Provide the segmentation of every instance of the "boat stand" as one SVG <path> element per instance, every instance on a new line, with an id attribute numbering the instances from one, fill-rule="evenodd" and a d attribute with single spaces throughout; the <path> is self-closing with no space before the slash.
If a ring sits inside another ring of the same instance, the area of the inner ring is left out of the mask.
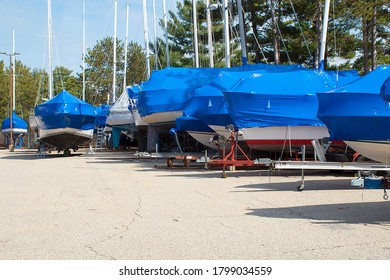
<path id="1" fill-rule="evenodd" d="M 254 165 L 259 166 L 259 164 L 255 164 L 253 160 L 250 159 L 238 144 L 238 133 L 235 133 L 232 129 L 228 129 L 231 131 L 231 135 L 228 140 L 229 141 L 226 141 L 231 143 L 230 151 L 226 156 L 225 153 L 225 147 L 223 147 L 222 152 L 222 159 L 214 159 L 207 162 L 208 166 L 222 166 L 223 171 L 222 172 L 222 178 L 226 178 L 227 177 L 226 172 L 226 167 L 229 166 L 234 167 L 239 166 L 243 167 L 243 166 L 247 167 L 256 166 Z M 238 149 L 244 157 L 244 159 L 238 159 L 236 156 Z"/>
<path id="2" fill-rule="evenodd" d="M 39 158 L 43 158 L 46 157 L 46 148 L 44 144 L 42 143 L 40 143 L 38 149 L 38 153 L 37 157 Z"/>
<path id="3" fill-rule="evenodd" d="M 92 145 L 90 142 L 89 147 L 87 151 L 86 156 L 94 156 L 95 154 L 94 150 L 93 149 Z"/>

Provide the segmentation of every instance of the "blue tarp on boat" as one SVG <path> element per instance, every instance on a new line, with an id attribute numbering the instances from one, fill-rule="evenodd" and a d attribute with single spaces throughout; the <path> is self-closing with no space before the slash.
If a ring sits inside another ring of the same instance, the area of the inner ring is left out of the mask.
<path id="1" fill-rule="evenodd" d="M 385 92 L 390 74 L 390 66 L 380 66 L 371 72 L 351 83 L 344 86 L 328 92 L 317 92 L 319 103 L 317 116 L 326 124 L 332 139 L 343 140 L 386 140 L 390 139 L 390 132 L 389 128 L 390 120 L 390 104 L 381 97 L 387 97 Z"/>
<path id="2" fill-rule="evenodd" d="M 149 81 L 145 82 L 139 92 L 138 108 L 141 116 L 146 116 L 154 113 L 176 111 L 184 110 L 190 103 L 195 89 L 205 86 L 212 82 L 221 71 L 237 72 L 242 71 L 253 71 L 263 69 L 272 69 L 269 71 L 281 71 L 278 69 L 283 69 L 283 71 L 302 69 L 304 67 L 300 65 L 275 66 L 264 64 L 252 64 L 230 68 L 190 68 L 168 67 L 162 70 L 158 70 L 153 72 Z"/>
<path id="3" fill-rule="evenodd" d="M 26 121 L 25 121 L 17 115 L 15 111 L 13 111 L 12 114 L 12 124 L 13 130 L 18 129 L 16 130 L 25 131 L 27 134 L 27 125 Z M 2 131 L 5 131 L 10 129 L 10 118 L 8 117 L 2 121 Z"/>
<path id="4" fill-rule="evenodd" d="M 144 83 L 139 93 L 138 107 L 140 115 L 144 116 L 160 112 L 166 112 L 182 110 L 188 105 L 193 93 L 194 89 L 209 83 L 218 73 L 219 69 L 201 68 L 179 68 L 169 67 L 162 70 L 158 70 L 153 72 L 149 81 Z"/>
<path id="5" fill-rule="evenodd" d="M 180 122 L 176 124 L 176 129 L 184 131 L 190 129 L 186 127 L 185 117 L 190 117 L 188 126 L 191 126 L 193 131 L 195 127 L 195 122 L 194 120 L 196 117 L 199 128 L 197 131 L 204 131 L 208 133 L 209 129 L 205 130 L 205 125 L 212 125 L 225 126 L 234 123 L 229 114 L 229 106 L 222 91 L 230 89 L 241 80 L 247 78 L 253 73 L 268 72 L 282 72 L 303 69 L 305 68 L 300 65 L 278 65 L 256 64 L 250 64 L 248 65 L 231 68 L 220 68 L 219 71 L 220 71 L 210 83 L 204 86 L 194 89 L 192 97 L 188 106 L 184 109 L 183 113 L 184 117 L 180 118 Z"/>
<path id="6" fill-rule="evenodd" d="M 382 97 L 385 101 L 390 102 L 390 75 L 385 81 L 381 87 L 380 92 L 380 93 Z"/>
<path id="7" fill-rule="evenodd" d="M 39 129 L 47 129 L 66 128 L 66 127 L 85 130 L 93 129 L 95 120 L 95 107 L 82 100 L 77 98 L 65 90 L 62 91 L 62 92 L 46 102 L 35 107 L 34 113 L 36 118 L 40 119 L 39 125 Z"/>
<path id="8" fill-rule="evenodd" d="M 177 117 L 175 124 L 176 130 L 179 131 L 196 131 L 213 133 L 214 132 L 209 126 L 199 119 L 195 117 L 189 116 L 182 116 L 178 118 Z"/>
<path id="9" fill-rule="evenodd" d="M 104 104 L 97 107 L 96 106 L 95 113 L 96 111 L 95 127 L 102 127 L 106 126 L 106 120 L 109 113 L 110 106 L 106 104 Z"/>
<path id="10" fill-rule="evenodd" d="M 229 90 L 223 91 L 229 105 L 229 112 L 237 128 L 281 126 L 323 126 L 324 124 L 317 117 L 318 99 L 317 101 L 316 92 L 321 91 L 328 91 L 334 89 L 338 86 L 343 85 L 357 78 L 355 71 L 335 74 L 327 71 L 300 69 L 302 70 L 283 71 L 255 73 L 239 82 L 236 86 Z"/>

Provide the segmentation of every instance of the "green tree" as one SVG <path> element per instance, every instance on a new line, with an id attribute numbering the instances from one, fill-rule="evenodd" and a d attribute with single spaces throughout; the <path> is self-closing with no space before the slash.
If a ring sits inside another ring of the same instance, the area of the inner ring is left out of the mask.
<path id="1" fill-rule="evenodd" d="M 140 44 L 131 41 L 128 45 L 127 65 L 126 76 L 126 85 L 138 84 L 146 80 L 146 58 L 143 49 Z"/>
<path id="2" fill-rule="evenodd" d="M 9 72 L 6 72 L 4 61 L 0 61 L 0 116 L 1 122 L 5 118 L 9 116 Z"/>
<path id="3" fill-rule="evenodd" d="M 41 76 L 36 75 L 36 70 L 32 71 L 29 67 L 25 66 L 21 61 L 17 60 L 14 67 L 15 79 L 15 99 L 14 101 L 16 113 L 27 122 L 30 114 L 36 104 L 39 84 L 38 80 Z M 9 69 L 4 70 L 4 63 L 0 60 L 0 117 L 2 120 L 7 117 L 9 117 L 10 88 L 9 87 Z"/>
<path id="4" fill-rule="evenodd" d="M 30 114 L 35 106 L 38 90 L 38 83 L 36 79 L 37 77 L 33 75 L 33 71 L 27 66 L 23 65 L 21 61 L 16 61 L 16 68 L 15 66 L 16 74 L 16 82 L 15 93 L 16 91 L 15 103 L 16 111 L 20 117 L 27 121 Z"/>
<path id="5" fill-rule="evenodd" d="M 276 64 L 299 63 L 309 67 L 318 67 L 319 63 L 320 42 L 322 34 L 324 1 L 296 0 L 285 1 L 279 0 L 242 0 L 245 22 L 246 40 L 250 63 L 266 62 Z M 340 57 L 346 60 L 345 64 L 339 65 L 340 69 L 361 68 L 374 69 L 376 64 L 389 63 L 389 51 L 388 36 L 389 30 L 388 19 L 390 4 L 385 0 L 365 1 L 367 0 L 335 0 L 331 2 L 329 19 L 325 61 L 332 57 Z M 192 1 L 185 0 L 181 3 L 177 3 L 177 15 L 170 11 L 168 26 L 170 55 L 173 66 L 179 66 L 194 67 Z M 205 22 L 205 7 L 202 1 L 197 1 L 200 64 L 202 68 L 208 65 L 207 42 L 207 30 Z M 216 60 L 216 67 L 224 66 L 224 46 L 222 30 L 223 24 L 221 13 L 214 12 L 212 21 L 214 38 L 213 42 Z M 241 56 L 237 38 L 238 30 L 237 6 L 231 6 L 230 35 L 234 44 L 231 43 L 232 65 L 239 65 Z M 159 60 L 164 61 L 165 40 L 159 39 Z M 161 19 L 160 25 L 164 26 Z M 328 65 L 328 68 L 336 66 Z"/>
<path id="6" fill-rule="evenodd" d="M 167 26 L 168 30 L 169 50 L 170 54 L 171 66 L 182 67 L 195 67 L 194 52 L 194 38 L 193 11 L 192 0 L 185 0 L 182 2 L 177 2 L 176 6 L 177 12 L 176 14 L 169 10 L 169 17 Z M 209 67 L 208 40 L 206 17 L 206 7 L 204 1 L 198 0 L 196 5 L 197 11 L 198 35 L 199 63 L 201 67 Z M 225 66 L 224 57 L 223 32 L 222 9 L 211 12 L 211 17 L 213 37 L 214 59 L 216 67 Z M 166 67 L 165 38 L 158 38 L 158 55 L 161 67 Z M 163 28 L 165 23 L 160 19 L 159 25 Z M 153 42 L 150 49 L 154 50 Z"/>
<path id="7" fill-rule="evenodd" d="M 121 90 L 118 86 L 115 93 L 112 92 L 113 70 L 114 59 L 113 58 L 113 39 L 110 37 L 106 37 L 99 41 L 90 49 L 88 49 L 85 58 L 86 66 L 85 71 L 86 79 L 86 101 L 91 104 L 103 104 L 108 102 L 108 96 L 119 96 Z M 123 74 L 121 70 L 123 67 L 123 43 L 117 39 L 117 54 L 116 58 L 117 76 L 116 75 L 117 81 L 121 81 Z"/>
<path id="8" fill-rule="evenodd" d="M 108 96 L 112 96 L 113 84 L 113 40 L 109 36 L 97 42 L 91 49 L 88 49 L 86 57 L 86 67 L 85 71 L 86 79 L 86 98 L 88 103 L 97 105 L 107 103 Z M 138 44 L 131 41 L 128 45 L 128 50 L 126 72 L 126 85 L 123 84 L 124 72 L 124 43 L 117 38 L 116 79 L 116 89 L 115 96 L 118 97 L 123 92 L 124 86 L 142 82 L 146 77 L 145 56 L 142 47 Z M 82 80 L 82 74 L 79 74 L 80 80 Z"/>
<path id="9" fill-rule="evenodd" d="M 64 89 L 76 96 L 76 97 L 81 98 L 82 96 L 82 80 L 79 79 L 73 75 L 72 74 L 72 70 L 70 70 L 62 66 L 56 66 L 53 72 L 54 95 L 59 93 Z"/>

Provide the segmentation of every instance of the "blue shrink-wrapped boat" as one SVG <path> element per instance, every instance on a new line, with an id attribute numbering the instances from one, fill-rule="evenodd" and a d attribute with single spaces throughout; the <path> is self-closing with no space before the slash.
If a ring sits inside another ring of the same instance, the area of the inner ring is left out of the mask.
<path id="1" fill-rule="evenodd" d="M 37 124 L 39 137 L 40 141 L 64 151 L 71 149 L 76 150 L 82 145 L 88 144 L 92 139 L 96 116 L 95 107 L 82 100 L 77 98 L 67 91 L 63 90 L 62 92 L 44 103 L 36 106 L 34 110 L 35 118 Z"/>
<path id="2" fill-rule="evenodd" d="M 22 140 L 23 136 L 27 134 L 28 133 L 26 120 L 25 121 L 17 115 L 15 111 L 13 111 L 12 114 L 12 133 L 13 143 L 17 145 L 15 146 L 21 146 L 18 144 L 22 142 L 17 140 Z M 10 138 L 11 126 L 11 121 L 10 117 L 6 118 L 2 121 L 2 126 L 1 130 L 5 137 Z"/>
<path id="3" fill-rule="evenodd" d="M 241 81 L 231 89 L 223 92 L 229 104 L 229 113 L 232 118 L 236 128 L 242 131 L 243 137 L 250 148 L 265 151 L 280 152 L 285 149 L 300 150 L 302 145 L 307 145 L 310 149 L 312 140 L 325 138 L 329 136 L 328 131 L 324 124 L 317 116 L 318 103 L 316 92 L 323 91 L 329 91 L 354 80 L 358 77 L 356 71 L 336 73 L 319 70 L 300 69 L 291 71 L 255 73 Z"/>
<path id="4" fill-rule="evenodd" d="M 323 121 L 328 128 L 331 139 L 343 140 L 350 147 L 364 156 L 380 162 L 390 162 L 390 132 L 389 128 L 390 120 L 390 106 L 389 99 L 390 93 L 389 88 L 390 70 L 390 66 L 380 66 L 370 73 L 365 75 L 351 83 L 331 91 L 317 93 L 319 104 L 317 116 Z"/>
<path id="5" fill-rule="evenodd" d="M 223 93 L 231 88 L 240 81 L 255 73 L 270 72 L 281 72 L 305 69 L 300 65 L 282 65 L 252 64 L 231 68 L 225 68 L 221 69 L 217 76 L 208 84 L 202 87 L 195 89 L 190 103 L 183 112 L 183 116 L 176 119 L 176 129 L 179 131 L 186 131 L 199 142 L 211 148 L 216 148 L 215 143 L 209 140 L 216 134 L 222 136 L 228 139 L 230 135 L 230 131 L 225 128 L 228 125 L 233 124 L 233 121 L 229 114 L 229 105 Z"/>
<path id="6" fill-rule="evenodd" d="M 144 83 L 139 93 L 138 107 L 138 111 L 144 122 L 151 124 L 161 124 L 168 123 L 173 124 L 177 117 L 183 116 L 183 111 L 189 104 L 195 88 L 201 87 L 211 82 L 220 71 L 220 69 L 212 68 L 183 68 L 167 67 L 167 68 L 153 72 L 150 79 Z"/>

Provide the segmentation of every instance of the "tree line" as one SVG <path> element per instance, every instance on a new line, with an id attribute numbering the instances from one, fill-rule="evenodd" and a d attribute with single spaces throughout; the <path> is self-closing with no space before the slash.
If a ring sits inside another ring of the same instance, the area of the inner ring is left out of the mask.
<path id="1" fill-rule="evenodd" d="M 318 68 L 323 15 L 323 0 L 242 0 L 242 12 L 244 16 L 245 26 L 247 53 L 249 63 L 289 64 L 298 63 L 310 68 Z M 390 64 L 389 21 L 390 3 L 386 0 L 331 0 L 326 53 L 326 68 L 331 69 L 357 69 L 361 74 L 370 72 L 381 64 Z M 113 40 L 109 36 L 96 42 L 95 46 L 88 48 L 85 58 L 85 75 L 86 101 L 96 106 L 107 103 L 107 96 L 111 94 L 120 95 L 125 85 L 137 84 L 146 80 L 146 61 L 144 47 L 135 42 L 128 43 L 126 78 L 124 82 L 124 43 L 117 38 L 117 81 L 116 92 L 112 94 L 113 62 Z M 176 3 L 176 12 L 168 11 L 168 46 L 171 66 L 182 67 L 194 67 L 194 34 L 192 0 L 184 0 Z M 40 69 L 31 69 L 23 64 L 21 60 L 17 60 L 14 67 L 16 75 L 16 113 L 26 120 L 36 104 L 43 102 L 48 95 L 47 85 L 48 81 L 46 70 Z M 212 33 L 215 67 L 225 67 L 225 55 L 222 2 L 210 0 L 210 3 L 218 4 L 218 9 L 211 12 Z M 82 96 L 83 80 L 83 73 L 75 73 L 63 66 L 54 68 L 54 93 L 58 93 L 64 88 L 79 98 Z M 206 16 L 207 7 L 204 0 L 197 0 L 198 42 L 200 66 L 209 67 L 208 39 Z M 229 31 L 232 66 L 242 65 L 238 21 L 238 9 L 236 1 L 229 1 Z M 0 61 L 0 120 L 9 116 L 9 67 L 6 67 L 4 61 Z M 149 44 L 151 53 L 150 63 L 158 68 L 167 67 L 166 41 L 165 37 L 158 37 Z M 164 21 L 160 18 L 159 25 L 164 29 Z M 340 58 L 338 63 L 333 62 L 332 58 Z"/>

